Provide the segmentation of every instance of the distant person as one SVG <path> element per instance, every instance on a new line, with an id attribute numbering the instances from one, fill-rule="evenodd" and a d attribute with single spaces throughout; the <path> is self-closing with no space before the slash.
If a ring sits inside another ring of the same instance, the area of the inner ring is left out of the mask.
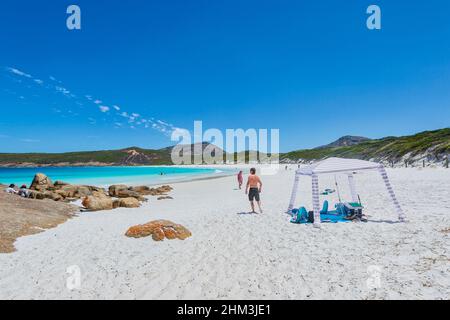
<path id="1" fill-rule="evenodd" d="M 241 171 L 240 170 L 237 176 L 238 183 L 239 187 L 239 189 L 241 189 L 243 182 L 243 172 Z"/>
<path id="2" fill-rule="evenodd" d="M 10 184 L 8 188 L 5 189 L 5 192 L 12 194 L 17 194 L 18 192 L 15 188 L 17 187 L 13 184 Z"/>
<path id="3" fill-rule="evenodd" d="M 24 198 L 28 198 L 30 194 L 30 191 L 28 190 L 26 185 L 22 185 L 19 190 L 18 193 L 18 195 L 24 197 Z"/>
<path id="4" fill-rule="evenodd" d="M 262 183 L 260 179 L 256 174 L 256 170 L 255 168 L 251 168 L 246 187 L 246 194 L 248 194 L 249 200 L 251 205 L 252 213 L 257 213 L 255 212 L 254 199 L 257 202 L 260 213 L 263 213 L 262 208 L 261 210 L 260 194 L 262 190 Z"/>

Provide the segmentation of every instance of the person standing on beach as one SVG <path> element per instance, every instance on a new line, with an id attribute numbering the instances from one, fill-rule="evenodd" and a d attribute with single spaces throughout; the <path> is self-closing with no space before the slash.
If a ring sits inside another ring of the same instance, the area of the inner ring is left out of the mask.
<path id="1" fill-rule="evenodd" d="M 243 182 L 243 175 L 242 171 L 239 171 L 238 175 L 237 176 L 238 181 L 239 189 L 241 189 Z"/>
<path id="2" fill-rule="evenodd" d="M 260 213 L 264 213 L 263 212 L 261 208 L 260 195 L 262 188 L 262 183 L 260 179 L 256 174 L 256 170 L 255 168 L 251 168 L 246 187 L 246 194 L 248 194 L 249 200 L 251 205 L 252 213 L 257 213 L 255 212 L 254 199 L 257 202 Z"/>

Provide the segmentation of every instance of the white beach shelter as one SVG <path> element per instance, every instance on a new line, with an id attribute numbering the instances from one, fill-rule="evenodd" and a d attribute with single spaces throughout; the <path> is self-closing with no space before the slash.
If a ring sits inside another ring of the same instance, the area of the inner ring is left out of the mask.
<path id="1" fill-rule="evenodd" d="M 392 201 L 397 211 L 400 221 L 404 221 L 405 216 L 397 199 L 388 178 L 387 174 L 383 165 L 379 163 L 355 159 L 348 159 L 332 157 L 316 163 L 304 168 L 301 168 L 296 171 L 294 183 L 288 209 L 288 213 L 291 213 L 295 202 L 300 176 L 311 176 L 312 180 L 312 197 L 314 216 L 314 225 L 319 228 L 321 223 L 320 216 L 319 189 L 318 180 L 318 175 L 325 174 L 331 174 L 342 173 L 348 176 L 349 185 L 353 202 L 358 202 L 357 195 L 353 178 L 353 172 L 357 171 L 372 170 L 378 170 L 383 178 L 386 187 Z"/>

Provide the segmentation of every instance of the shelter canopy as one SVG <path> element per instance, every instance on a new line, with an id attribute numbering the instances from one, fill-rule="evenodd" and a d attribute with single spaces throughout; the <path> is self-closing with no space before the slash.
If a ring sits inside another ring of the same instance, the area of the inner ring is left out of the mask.
<path id="1" fill-rule="evenodd" d="M 379 168 L 383 167 L 381 164 L 374 162 L 356 159 L 347 159 L 341 158 L 331 157 L 306 167 L 298 169 L 295 173 L 302 175 L 316 175 L 329 173 L 348 172 L 363 170 L 379 169 Z"/>

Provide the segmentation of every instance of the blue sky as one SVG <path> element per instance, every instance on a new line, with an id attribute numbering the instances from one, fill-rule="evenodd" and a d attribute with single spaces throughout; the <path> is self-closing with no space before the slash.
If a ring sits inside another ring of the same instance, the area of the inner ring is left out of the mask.
<path id="1" fill-rule="evenodd" d="M 173 144 L 167 134 L 175 127 L 193 129 L 193 120 L 202 120 L 204 128 L 280 128 L 281 151 L 319 146 L 347 134 L 377 137 L 407 134 L 449 126 L 450 112 L 450 2 L 443 0 L 413 1 L 352 0 L 318 1 L 211 0 L 121 1 L 80 0 L 68 1 L 36 1 L 2 0 L 0 15 L 0 152 L 60 151 L 113 149 L 136 145 L 147 148 L 158 148 Z M 71 4 L 80 5 L 82 12 L 82 31 L 69 31 L 66 27 L 66 7 Z M 371 4 L 380 5 L 382 12 L 382 31 L 369 31 L 366 27 L 366 8 Z"/>

